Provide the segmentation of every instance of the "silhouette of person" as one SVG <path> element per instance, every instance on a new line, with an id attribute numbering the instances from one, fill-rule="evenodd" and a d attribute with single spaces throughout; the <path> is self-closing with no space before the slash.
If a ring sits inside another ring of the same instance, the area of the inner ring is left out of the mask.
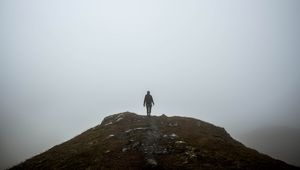
<path id="1" fill-rule="evenodd" d="M 146 105 L 147 112 L 147 116 L 150 116 L 151 112 L 152 104 L 154 105 L 153 97 L 150 95 L 150 91 L 147 91 L 147 95 L 146 93 L 144 100 L 144 104 L 143 104 L 145 108 Z"/>

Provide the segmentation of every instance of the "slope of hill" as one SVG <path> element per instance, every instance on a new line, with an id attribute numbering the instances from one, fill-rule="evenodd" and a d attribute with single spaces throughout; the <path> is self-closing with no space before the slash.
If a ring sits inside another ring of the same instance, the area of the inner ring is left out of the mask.
<path id="1" fill-rule="evenodd" d="M 260 127 L 254 130 L 239 135 L 239 140 L 248 146 L 256 149 L 271 156 L 276 158 L 281 159 L 293 165 L 300 166 L 300 130 L 295 128 L 288 127 L 272 126 L 266 127 Z"/>
<path id="2" fill-rule="evenodd" d="M 272 158 L 266 155 L 261 154 L 254 150 L 246 147 L 242 144 L 232 138 L 224 129 L 202 121 L 197 119 L 181 117 L 168 117 L 164 115 L 160 116 L 147 117 L 128 112 L 108 116 L 104 119 L 101 124 L 84 132 L 70 140 L 54 147 L 45 152 L 27 160 L 11 169 L 15 170 L 18 169 L 299 169 L 280 161 Z"/>

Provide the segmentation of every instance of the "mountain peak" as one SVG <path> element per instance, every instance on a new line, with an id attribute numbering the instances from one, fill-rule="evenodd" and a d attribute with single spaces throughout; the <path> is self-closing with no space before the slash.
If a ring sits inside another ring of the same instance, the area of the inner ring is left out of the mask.
<path id="1" fill-rule="evenodd" d="M 225 129 L 203 121 L 191 118 L 175 116 L 170 118 L 165 115 L 148 117 L 129 112 L 115 114 L 104 118 L 100 125 L 94 127 L 88 130 L 68 141 L 54 147 L 45 152 L 30 159 L 12 168 L 13 169 L 297 169 L 297 168 L 258 152 L 245 146 L 231 137 L 225 130 Z"/>

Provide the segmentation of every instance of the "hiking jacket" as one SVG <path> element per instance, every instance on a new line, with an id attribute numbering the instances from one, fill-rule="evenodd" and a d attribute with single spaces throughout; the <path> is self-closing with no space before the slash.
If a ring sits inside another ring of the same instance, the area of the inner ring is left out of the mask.
<path id="1" fill-rule="evenodd" d="M 148 105 L 152 105 L 152 102 L 154 105 L 154 102 L 152 96 L 150 94 L 146 94 L 144 100 L 144 106 L 145 104 Z"/>

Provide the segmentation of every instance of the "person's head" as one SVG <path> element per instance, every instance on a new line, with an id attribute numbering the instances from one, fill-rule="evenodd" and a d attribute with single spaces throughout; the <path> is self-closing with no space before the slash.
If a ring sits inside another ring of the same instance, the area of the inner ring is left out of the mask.
<path id="1" fill-rule="evenodd" d="M 147 94 L 150 94 L 150 91 L 147 91 Z"/>

